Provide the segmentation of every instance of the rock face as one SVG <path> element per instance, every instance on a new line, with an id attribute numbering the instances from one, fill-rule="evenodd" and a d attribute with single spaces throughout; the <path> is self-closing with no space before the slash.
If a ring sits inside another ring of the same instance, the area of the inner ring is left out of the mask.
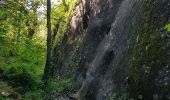
<path id="1" fill-rule="evenodd" d="M 166 100 L 170 99 L 170 34 L 163 29 L 170 21 L 170 0 L 80 0 L 80 3 L 76 7 L 75 12 L 70 21 L 70 24 L 66 33 L 60 45 L 56 45 L 53 51 L 53 60 L 51 68 L 51 75 L 55 78 L 59 78 L 61 79 L 74 77 L 74 82 L 75 80 L 78 95 L 80 99 L 89 100 L 110 100 L 114 99 L 117 100 L 120 98 L 132 98 L 135 100 Z"/>
<path id="2" fill-rule="evenodd" d="M 4 0 L 0 0 L 0 6 L 4 4 L 5 3 Z"/>

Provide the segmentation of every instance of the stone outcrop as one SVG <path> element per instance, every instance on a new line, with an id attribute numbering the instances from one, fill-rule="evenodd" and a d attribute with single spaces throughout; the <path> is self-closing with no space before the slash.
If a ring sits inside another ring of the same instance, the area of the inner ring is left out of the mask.
<path id="1" fill-rule="evenodd" d="M 75 12 L 70 21 L 68 29 L 60 45 L 56 45 L 53 51 L 53 60 L 51 68 L 51 72 L 53 77 L 62 79 L 69 78 L 74 78 L 75 83 L 78 95 L 80 99 L 91 100 L 110 100 L 111 97 L 116 99 L 125 97 L 129 99 L 132 98 L 135 100 L 168 100 L 170 97 L 170 47 L 170 35 L 164 28 L 170 21 L 170 0 L 80 0 L 80 3 L 75 7 Z"/>

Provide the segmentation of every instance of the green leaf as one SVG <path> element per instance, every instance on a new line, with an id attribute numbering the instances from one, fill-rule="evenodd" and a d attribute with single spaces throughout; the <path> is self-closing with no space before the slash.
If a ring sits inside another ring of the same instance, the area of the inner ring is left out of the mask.
<path id="1" fill-rule="evenodd" d="M 167 29 L 167 31 L 170 31 L 170 24 L 169 24 L 165 26 L 165 29 Z"/>

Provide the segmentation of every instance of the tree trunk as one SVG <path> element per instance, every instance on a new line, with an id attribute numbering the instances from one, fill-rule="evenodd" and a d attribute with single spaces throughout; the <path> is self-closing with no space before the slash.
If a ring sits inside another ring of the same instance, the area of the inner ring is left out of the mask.
<path id="1" fill-rule="evenodd" d="M 50 68 L 48 67 L 50 67 L 51 57 L 51 49 L 52 45 L 51 38 L 52 38 L 51 33 L 51 0 L 47 0 L 47 52 L 46 59 L 46 63 L 44 71 L 43 79 L 45 82 L 48 78 L 49 72 L 50 72 Z"/>

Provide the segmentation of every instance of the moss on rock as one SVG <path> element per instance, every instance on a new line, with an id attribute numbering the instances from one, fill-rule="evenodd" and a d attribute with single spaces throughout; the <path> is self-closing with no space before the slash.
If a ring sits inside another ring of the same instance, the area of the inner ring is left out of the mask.
<path id="1" fill-rule="evenodd" d="M 160 61 L 161 57 L 161 53 L 163 42 L 163 38 L 161 35 L 160 31 L 163 26 L 160 25 L 162 25 L 161 18 L 160 16 L 157 16 L 157 11 L 158 13 L 160 9 L 157 9 L 157 5 L 159 1 L 155 0 L 151 0 L 146 2 L 147 5 L 144 5 L 143 13 L 141 21 L 142 22 L 138 25 L 137 32 L 138 35 L 136 39 L 136 44 L 133 51 L 133 55 L 131 59 L 130 63 L 128 67 L 129 90 L 129 95 L 136 100 L 140 99 L 144 100 L 143 99 L 149 100 L 153 99 L 153 96 L 155 88 L 154 89 L 155 85 L 154 80 L 159 71 L 161 67 L 161 63 Z M 143 96 L 142 97 L 142 98 L 139 97 Z"/>

